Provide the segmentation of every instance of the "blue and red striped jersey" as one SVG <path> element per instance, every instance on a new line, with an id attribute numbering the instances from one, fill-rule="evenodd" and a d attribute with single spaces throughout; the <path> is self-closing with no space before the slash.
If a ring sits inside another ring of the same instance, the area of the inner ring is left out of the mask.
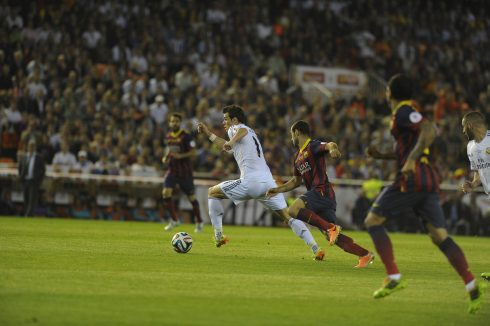
<path id="1" fill-rule="evenodd" d="M 416 160 L 416 169 L 414 174 L 407 177 L 401 173 L 401 170 L 413 148 L 414 148 L 418 140 L 420 132 L 420 127 L 425 118 L 418 111 L 412 101 L 401 101 L 397 107 L 391 121 L 391 133 L 395 139 L 396 143 L 395 151 L 397 162 L 397 174 L 393 185 L 402 192 L 439 192 L 439 178 L 436 170 L 431 164 L 429 160 L 429 149 L 425 149 L 423 154 Z"/>
<path id="2" fill-rule="evenodd" d="M 169 149 L 169 153 L 186 153 L 193 149 L 195 145 L 190 134 L 185 131 L 181 129 L 177 132 L 169 132 L 166 136 L 166 143 Z M 193 174 L 193 168 L 191 158 L 176 159 L 170 156 L 168 173 L 174 175 L 178 177 L 187 178 L 192 178 Z"/>
<path id="3" fill-rule="evenodd" d="M 335 196 L 333 189 L 329 181 L 326 171 L 326 166 L 325 155 L 328 151 L 326 147 L 326 143 L 316 140 L 308 139 L 299 151 L 295 154 L 294 163 L 294 176 L 301 176 L 305 185 L 308 190 L 314 190 L 322 193 L 322 195 L 327 196 L 333 200 Z"/>

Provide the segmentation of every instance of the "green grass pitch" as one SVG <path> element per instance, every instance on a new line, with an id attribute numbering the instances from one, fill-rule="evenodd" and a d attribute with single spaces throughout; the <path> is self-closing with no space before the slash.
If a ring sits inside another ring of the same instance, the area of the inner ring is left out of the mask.
<path id="1" fill-rule="evenodd" d="M 391 234 L 398 264 L 408 283 L 408 288 L 384 299 L 374 300 L 371 295 L 380 286 L 385 271 L 379 260 L 365 270 L 354 270 L 357 259 L 335 247 L 327 248 L 326 262 L 313 262 L 309 249 L 287 228 L 236 227 L 224 226 L 231 242 L 222 248 L 213 247 L 211 226 L 207 226 L 202 234 L 193 234 L 193 225 L 184 225 L 175 231 L 188 231 L 194 239 L 194 246 L 188 254 L 177 254 L 171 249 L 170 240 L 175 232 L 165 233 L 162 224 L 146 223 L 68 220 L 33 218 L 0 218 L 0 325 L 319 325 L 439 325 L 490 325 L 490 294 L 485 295 L 482 308 L 477 315 L 467 315 L 467 300 L 463 284 L 446 259 L 425 235 Z M 490 238 L 456 237 L 457 241 L 464 250 L 475 275 L 490 270 Z M 372 250 L 373 246 L 367 232 L 345 232 L 362 245 Z M 326 242 L 316 230 L 314 236 L 324 247 Z"/>

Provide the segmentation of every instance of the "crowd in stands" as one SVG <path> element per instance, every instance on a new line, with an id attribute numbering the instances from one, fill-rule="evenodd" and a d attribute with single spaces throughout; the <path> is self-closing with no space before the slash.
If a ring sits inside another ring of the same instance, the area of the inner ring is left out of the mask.
<path id="1" fill-rule="evenodd" d="M 244 107 L 248 116 L 248 124 L 255 129 L 261 138 L 266 159 L 275 175 L 290 175 L 293 149 L 289 139 L 289 127 L 296 119 L 307 119 L 312 125 L 316 137 L 337 141 L 344 157 L 337 162 L 331 162 L 330 173 L 332 177 L 362 179 L 391 179 L 394 169 L 390 162 L 377 162 L 367 159 L 363 152 L 370 143 L 390 150 L 389 111 L 382 93 L 366 90 L 349 99 L 336 92 L 326 100 L 319 97 L 310 102 L 305 100 L 300 87 L 288 79 L 293 64 L 357 69 L 385 80 L 395 73 L 405 72 L 416 81 L 416 99 L 424 115 L 438 124 L 439 134 L 433 152 L 444 183 L 457 183 L 469 175 L 465 140 L 460 127 L 461 116 L 470 109 L 480 110 L 490 119 L 490 12 L 478 1 L 465 2 L 365 0 L 360 1 L 294 0 L 220 1 L 189 0 L 185 1 L 77 0 L 20 2 L 0 0 L 0 105 L 1 158 L 15 160 L 32 138 L 55 171 L 78 171 L 85 173 L 159 176 L 166 170 L 161 161 L 165 148 L 168 112 L 181 112 L 185 118 L 184 127 L 195 135 L 198 151 L 194 169 L 219 178 L 238 172 L 232 157 L 223 155 L 195 130 L 196 121 L 203 121 L 213 127 L 216 134 L 223 135 L 221 107 L 234 102 Z"/>

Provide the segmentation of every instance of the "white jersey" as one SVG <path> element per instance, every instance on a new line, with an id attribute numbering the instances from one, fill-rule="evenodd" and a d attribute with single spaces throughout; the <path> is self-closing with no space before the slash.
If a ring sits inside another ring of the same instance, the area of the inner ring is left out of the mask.
<path id="1" fill-rule="evenodd" d="M 488 130 L 485 137 L 482 141 L 478 143 L 473 140 L 468 143 L 467 147 L 467 151 L 468 157 L 470 161 L 471 170 L 478 171 L 483 187 L 486 193 L 490 195 L 490 130 Z"/>
<path id="2" fill-rule="evenodd" d="M 264 158 L 262 147 L 254 130 L 243 124 L 232 125 L 228 130 L 228 135 L 230 139 L 238 132 L 238 130 L 243 128 L 248 131 L 246 135 L 236 143 L 234 145 L 231 150 L 238 165 L 241 173 L 240 179 L 253 179 L 266 181 L 273 180 L 271 172 Z"/>

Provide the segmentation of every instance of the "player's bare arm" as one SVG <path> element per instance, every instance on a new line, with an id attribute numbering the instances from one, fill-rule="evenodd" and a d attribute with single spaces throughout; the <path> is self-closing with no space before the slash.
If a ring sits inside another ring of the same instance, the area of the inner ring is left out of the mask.
<path id="1" fill-rule="evenodd" d="M 237 132 L 232 138 L 232 139 L 227 142 L 223 145 L 223 150 L 226 151 L 227 151 L 231 150 L 233 146 L 245 136 L 246 136 L 248 132 L 247 129 L 243 128 L 240 128 Z"/>
<path id="2" fill-rule="evenodd" d="M 165 149 L 165 150 L 164 154 L 162 158 L 162 162 L 163 164 L 167 164 L 169 161 L 170 157 L 169 155 L 170 151 L 168 145 Z"/>
<path id="3" fill-rule="evenodd" d="M 420 127 L 420 132 L 418 140 L 416 144 L 410 153 L 401 171 L 402 173 L 407 174 L 415 172 L 415 163 L 417 159 L 418 159 L 425 149 L 429 147 L 433 142 L 435 138 L 436 134 L 436 128 L 431 122 L 427 121 L 423 121 Z"/>
<path id="4" fill-rule="evenodd" d="M 269 189 L 266 193 L 266 197 L 271 197 L 277 194 L 287 192 L 292 190 L 298 187 L 302 184 L 302 178 L 299 176 L 294 176 L 281 186 Z"/>
<path id="5" fill-rule="evenodd" d="M 336 159 L 341 157 L 341 153 L 339 149 L 338 150 L 338 145 L 334 142 L 329 142 L 328 144 L 327 142 L 326 148 L 329 152 L 330 156 L 331 157 Z"/>
<path id="6" fill-rule="evenodd" d="M 375 146 L 371 145 L 367 148 L 366 153 L 367 155 L 375 159 L 390 160 L 394 160 L 396 159 L 396 155 L 395 152 L 383 153 L 380 152 Z"/>
<path id="7" fill-rule="evenodd" d="M 220 137 L 209 131 L 208 127 L 203 123 L 202 122 L 198 122 L 197 127 L 198 132 L 200 133 L 204 133 L 212 143 L 216 145 L 220 148 L 223 148 L 223 146 L 226 142 L 227 141 Z"/>
<path id="8" fill-rule="evenodd" d="M 473 180 L 471 181 L 465 181 L 461 186 L 461 191 L 465 193 L 469 193 L 473 191 L 473 189 L 474 189 L 480 185 L 481 185 L 481 180 L 478 172 L 476 171 L 475 171 L 473 176 Z"/>

